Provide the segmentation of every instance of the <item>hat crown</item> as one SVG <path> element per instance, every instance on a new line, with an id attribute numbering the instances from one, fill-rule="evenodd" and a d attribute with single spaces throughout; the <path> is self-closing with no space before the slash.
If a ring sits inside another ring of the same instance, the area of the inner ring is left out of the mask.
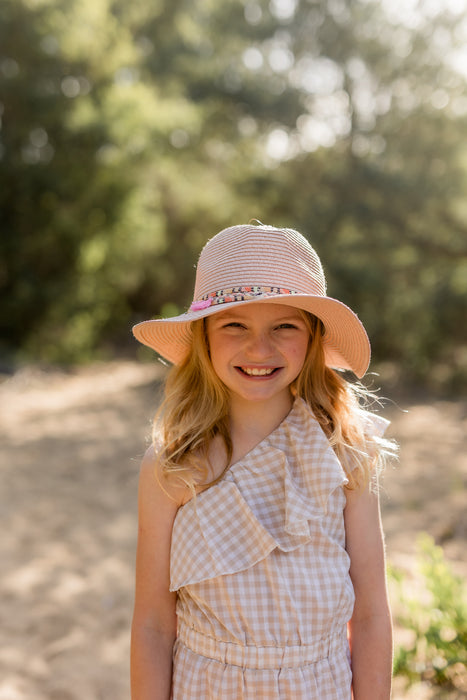
<path id="1" fill-rule="evenodd" d="M 208 295 L 221 290 L 235 287 L 254 286 L 284 287 L 300 294 L 326 296 L 326 283 L 320 259 L 307 240 L 298 232 L 292 229 L 280 229 L 269 226 L 239 225 L 226 228 L 207 242 L 200 255 L 197 268 L 194 296 L 194 300 L 199 300 Z"/>

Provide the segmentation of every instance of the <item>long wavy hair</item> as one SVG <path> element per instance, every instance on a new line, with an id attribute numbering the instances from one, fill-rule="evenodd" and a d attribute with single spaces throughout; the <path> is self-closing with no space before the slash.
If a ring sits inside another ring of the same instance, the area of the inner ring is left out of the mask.
<path id="1" fill-rule="evenodd" d="M 171 367 L 166 382 L 164 399 L 154 419 L 153 441 L 158 459 L 158 475 L 168 484 L 178 481 L 194 492 L 199 488 L 205 488 L 219 481 L 229 468 L 233 451 L 229 427 L 229 392 L 215 373 L 210 359 L 205 319 L 193 322 L 191 348 L 182 364 Z M 394 456 L 397 448 L 393 442 L 376 436 L 369 428 L 368 409 L 378 399 L 361 384 L 348 381 L 343 374 L 326 366 L 323 343 L 324 327 L 320 320 L 307 312 L 301 311 L 309 329 L 310 337 L 306 359 L 299 375 L 291 386 L 292 395 L 300 397 L 308 404 L 339 458 L 348 479 L 347 488 L 354 489 L 370 481 L 375 482 L 387 456 Z M 208 447 L 215 436 L 220 436 L 224 442 L 227 457 L 224 471 L 214 480 L 208 482 Z"/>

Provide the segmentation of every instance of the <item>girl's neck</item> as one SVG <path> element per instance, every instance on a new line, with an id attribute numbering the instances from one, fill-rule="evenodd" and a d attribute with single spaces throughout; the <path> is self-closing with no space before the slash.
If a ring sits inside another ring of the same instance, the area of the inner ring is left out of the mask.
<path id="1" fill-rule="evenodd" d="M 290 395 L 281 401 L 259 402 L 232 400 L 230 410 L 230 428 L 233 447 L 232 464 L 240 459 L 275 430 L 290 412 L 294 398 Z"/>

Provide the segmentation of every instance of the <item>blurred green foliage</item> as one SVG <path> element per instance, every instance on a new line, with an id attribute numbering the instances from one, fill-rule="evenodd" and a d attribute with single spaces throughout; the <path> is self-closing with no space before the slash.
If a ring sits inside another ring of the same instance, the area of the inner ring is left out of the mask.
<path id="1" fill-rule="evenodd" d="M 162 313 L 167 308 L 183 310 L 190 301 L 197 255 L 205 241 L 224 226 L 257 218 L 264 222 L 296 227 L 309 237 L 324 261 L 330 292 L 358 311 L 372 338 L 375 360 L 396 367 L 400 378 L 459 390 L 467 384 L 467 152 L 466 77 L 449 64 L 464 39 L 467 18 L 454 5 L 414 17 L 391 11 L 391 5 L 370 0 L 173 0 L 169 2 L 106 0 L 4 0 L 0 7 L 0 234 L 1 354 L 5 363 L 18 358 L 71 362 L 92 357 L 98 352 L 129 351 L 131 323 Z"/>
<path id="2" fill-rule="evenodd" d="M 396 584 L 399 609 L 396 618 L 398 623 L 411 637 L 411 641 L 400 645 L 396 650 L 394 664 L 394 674 L 402 676 L 406 679 L 408 685 L 423 681 L 449 689 L 467 690 L 467 600 L 464 580 L 454 574 L 445 560 L 442 548 L 435 545 L 433 538 L 426 534 L 421 534 L 418 540 L 419 573 L 421 574 L 423 586 L 411 595 L 407 593 L 408 583 L 404 575 L 396 569 L 389 570 L 391 581 Z"/>

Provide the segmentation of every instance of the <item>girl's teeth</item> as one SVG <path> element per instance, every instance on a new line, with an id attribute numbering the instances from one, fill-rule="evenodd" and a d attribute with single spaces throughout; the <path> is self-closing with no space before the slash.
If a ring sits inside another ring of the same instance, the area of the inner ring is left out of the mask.
<path id="1" fill-rule="evenodd" d="M 251 376 L 263 376 L 270 375 L 273 371 L 273 369 L 259 368 L 242 368 L 243 371 L 247 374 Z"/>

